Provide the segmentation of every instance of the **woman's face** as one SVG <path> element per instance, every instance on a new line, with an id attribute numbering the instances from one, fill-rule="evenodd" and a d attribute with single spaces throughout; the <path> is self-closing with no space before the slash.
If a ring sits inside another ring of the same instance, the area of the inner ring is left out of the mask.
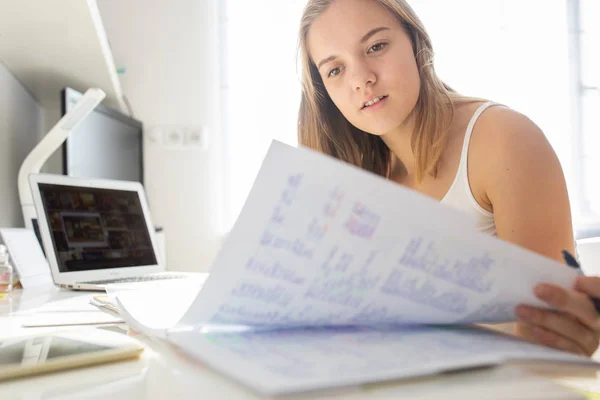
<path id="1" fill-rule="evenodd" d="M 374 0 L 335 0 L 323 14 L 315 20 L 309 30 L 307 41 L 309 53 L 321 76 L 327 91 L 336 106 L 350 123 L 361 130 L 377 135 L 383 135 L 403 125 L 415 106 L 419 95 L 420 79 L 411 43 L 408 36 L 398 20 Z"/>

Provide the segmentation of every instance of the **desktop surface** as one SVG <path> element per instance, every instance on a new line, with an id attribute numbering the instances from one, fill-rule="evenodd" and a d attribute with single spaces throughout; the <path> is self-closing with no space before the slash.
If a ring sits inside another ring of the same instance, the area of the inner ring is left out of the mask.
<path id="1" fill-rule="evenodd" d="M 265 398 L 237 384 L 228 378 L 206 367 L 200 362 L 180 352 L 168 344 L 127 331 L 125 325 L 108 325 L 98 329 L 111 329 L 136 337 L 146 348 L 138 359 L 78 369 L 0 383 L 0 398 L 91 399 L 164 399 L 168 398 L 189 399 L 203 398 L 212 399 L 261 399 Z M 503 398 L 585 399 L 600 398 L 555 386 L 555 382 L 582 390 L 600 392 L 600 383 L 593 369 L 570 367 L 560 371 L 555 369 L 539 374 L 513 367 L 503 367 L 467 371 L 434 377 L 398 381 L 287 396 L 286 399 L 372 399 L 393 398 L 462 399 Z M 94 294 L 60 290 L 51 285 L 32 289 L 16 290 L 10 298 L 0 298 L 0 337 L 52 330 L 58 328 L 22 328 L 21 323 L 34 309 L 52 303 L 71 301 L 86 304 Z M 532 397 L 522 396 L 529 392 L 537 394 Z M 76 326 L 67 329 L 81 329 Z M 552 377 L 551 381 L 542 375 Z"/>

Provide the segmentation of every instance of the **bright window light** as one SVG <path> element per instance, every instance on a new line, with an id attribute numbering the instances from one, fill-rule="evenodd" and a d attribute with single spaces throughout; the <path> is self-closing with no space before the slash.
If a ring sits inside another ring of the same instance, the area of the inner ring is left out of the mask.
<path id="1" fill-rule="evenodd" d="M 409 0 L 430 34 L 436 55 L 436 69 L 445 82 L 463 94 L 482 97 L 504 104 L 526 115 L 542 129 L 554 148 L 562 164 L 568 183 L 576 226 L 600 226 L 600 184 L 596 177 L 600 169 L 600 50 L 600 30 L 596 22 L 600 19 L 600 1 L 593 0 Z M 226 164 L 227 227 L 232 225 L 240 211 L 271 140 L 276 139 L 296 145 L 297 114 L 300 96 L 299 75 L 296 64 L 297 32 L 300 16 L 306 0 L 225 0 L 222 20 L 224 40 L 223 55 L 225 76 L 223 84 Z M 573 72 L 576 66 L 581 67 L 581 90 L 577 90 Z M 573 5 L 578 5 L 580 18 L 575 23 L 572 17 Z M 582 115 L 578 124 L 576 118 L 578 103 Z M 580 48 L 580 59 L 576 59 L 575 44 Z M 575 34 L 569 35 L 569 29 L 576 29 Z"/>

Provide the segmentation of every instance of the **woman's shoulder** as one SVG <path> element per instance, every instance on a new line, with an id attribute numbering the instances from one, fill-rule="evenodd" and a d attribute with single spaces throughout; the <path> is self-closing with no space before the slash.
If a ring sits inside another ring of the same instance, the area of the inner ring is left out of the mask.
<path id="1" fill-rule="evenodd" d="M 474 126 L 469 151 L 469 170 L 473 172 L 473 181 L 488 195 L 494 188 L 498 190 L 518 190 L 515 188 L 525 188 L 533 182 L 542 179 L 557 179 L 562 177 L 562 170 L 557 155 L 541 129 L 528 116 L 508 107 L 499 105 L 492 107 L 488 107 L 480 116 Z"/>
<path id="2" fill-rule="evenodd" d="M 564 177 L 558 157 L 542 131 L 529 117 L 509 107 L 498 105 L 487 108 L 482 112 L 473 127 L 468 154 L 468 177 L 472 192 L 479 204 L 499 215 L 513 215 L 517 209 L 526 214 L 530 203 L 538 201 L 542 198 L 558 197 L 563 189 Z M 474 108 L 479 108 L 483 102 Z"/>
<path id="3" fill-rule="evenodd" d="M 465 120 L 470 121 L 478 110 L 481 112 L 477 119 L 473 130 L 489 132 L 488 135 L 507 131 L 512 132 L 519 132 L 523 133 L 533 131 L 541 132 L 538 126 L 527 116 L 503 104 L 484 99 L 474 98 L 463 98 L 460 102 L 455 104 L 455 113 L 459 120 Z"/>
<path id="4" fill-rule="evenodd" d="M 532 152 L 539 153 L 539 151 L 545 149 L 553 151 L 543 132 L 528 116 L 502 104 L 492 103 L 492 105 L 486 108 L 480 115 L 474 125 L 472 135 L 470 148 L 484 157 L 493 156 L 497 158 L 503 156 L 511 158 L 525 156 L 529 158 L 535 156 Z M 478 108 L 483 103 L 479 103 Z"/>

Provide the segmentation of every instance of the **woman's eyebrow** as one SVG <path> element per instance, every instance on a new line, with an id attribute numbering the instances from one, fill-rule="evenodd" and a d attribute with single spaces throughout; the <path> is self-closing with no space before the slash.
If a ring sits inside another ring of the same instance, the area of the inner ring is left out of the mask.
<path id="1" fill-rule="evenodd" d="M 318 64 L 317 69 L 320 69 L 322 65 L 334 60 L 335 58 L 336 60 L 337 56 L 333 55 L 321 60 Z"/>
<path id="2" fill-rule="evenodd" d="M 383 27 L 378 27 L 373 29 L 368 32 L 361 38 L 360 43 L 364 43 L 365 42 L 371 37 L 380 31 L 389 30 L 390 28 L 381 26 Z"/>
<path id="3" fill-rule="evenodd" d="M 360 43 L 363 43 L 367 41 L 371 37 L 379 32 L 386 30 L 389 30 L 390 28 L 382 26 L 383 27 L 379 27 L 372 29 L 368 32 L 361 38 Z M 338 56 L 332 55 L 320 61 L 317 65 L 317 69 L 320 69 L 322 65 L 334 60 Z"/>

